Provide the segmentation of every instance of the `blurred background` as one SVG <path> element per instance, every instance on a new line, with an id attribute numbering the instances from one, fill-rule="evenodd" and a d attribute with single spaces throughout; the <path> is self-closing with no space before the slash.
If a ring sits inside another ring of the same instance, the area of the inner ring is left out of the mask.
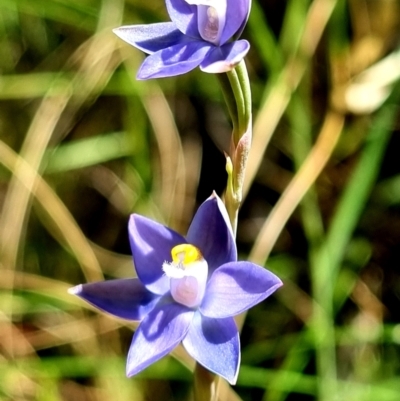
<path id="1" fill-rule="evenodd" d="M 125 359 L 135 325 L 98 312 L 66 291 L 75 284 L 134 275 L 127 235 L 129 213 L 139 213 L 157 220 L 184 234 L 198 205 L 215 190 L 222 196 L 226 181 L 224 152 L 229 149 L 230 125 L 216 77 L 196 70 L 181 77 L 138 82 L 134 76 L 145 55 L 116 38 L 111 29 L 121 25 L 168 21 L 163 0 L 0 0 L 0 400 L 80 401 L 185 400 L 190 393 L 192 363 L 181 347 L 134 378 L 125 378 Z M 221 400 L 398 401 L 400 389 L 400 173 L 399 152 L 400 0 L 253 0 L 251 17 L 243 35 L 253 45 L 246 60 L 252 86 L 254 114 L 254 144 L 249 161 L 238 231 L 239 258 L 263 264 L 282 278 L 285 284 L 276 294 L 249 312 L 242 328 L 242 362 L 237 386 L 221 388 Z"/>

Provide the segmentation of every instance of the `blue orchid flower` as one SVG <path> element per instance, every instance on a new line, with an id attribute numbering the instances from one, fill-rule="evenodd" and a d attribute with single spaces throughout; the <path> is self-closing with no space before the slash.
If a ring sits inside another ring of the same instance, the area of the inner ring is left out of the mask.
<path id="1" fill-rule="evenodd" d="M 239 334 L 233 316 L 243 312 L 266 298 L 283 284 L 279 278 L 264 268 L 246 261 L 238 262 L 236 246 L 225 207 L 217 195 L 213 194 L 198 209 L 185 238 L 176 232 L 154 221 L 136 214 L 131 216 L 129 224 L 129 236 L 133 258 L 138 278 L 119 279 L 76 286 L 69 291 L 82 298 L 98 308 L 121 318 L 141 321 L 133 337 L 127 360 L 127 376 L 135 375 L 170 352 L 181 342 L 189 354 L 207 369 L 223 377 L 232 384 L 236 382 L 240 360 Z"/>
<path id="2" fill-rule="evenodd" d="M 137 78 L 142 80 L 153 78 L 168 77 L 183 74 L 199 66 L 202 71 L 210 73 L 221 73 L 233 69 L 246 55 L 250 46 L 246 40 L 230 40 L 239 36 L 244 28 L 250 12 L 251 0 L 165 0 L 171 22 L 142 25 L 124 26 L 113 30 L 117 35 L 130 44 L 150 55 L 145 60 L 138 71 Z"/>

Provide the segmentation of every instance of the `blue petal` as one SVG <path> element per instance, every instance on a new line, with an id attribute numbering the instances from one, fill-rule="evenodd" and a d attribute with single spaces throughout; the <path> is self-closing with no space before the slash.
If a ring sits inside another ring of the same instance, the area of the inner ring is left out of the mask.
<path id="1" fill-rule="evenodd" d="M 227 3 L 226 17 L 226 21 L 224 29 L 221 36 L 220 43 L 223 44 L 226 42 L 236 34 L 240 35 L 246 23 L 249 16 L 251 5 L 251 0 L 238 0 L 232 1 L 228 0 Z"/>
<path id="2" fill-rule="evenodd" d="M 219 319 L 213 319 L 203 316 L 198 311 L 195 315 L 187 335 L 183 340 L 183 344 L 188 353 L 202 365 L 211 371 L 225 378 L 230 384 L 236 384 L 240 360 L 240 348 L 239 335 L 233 318 Z"/>
<path id="3" fill-rule="evenodd" d="M 172 21 L 180 31 L 184 34 L 197 39 L 201 39 L 198 31 L 197 12 L 197 6 L 188 4 L 185 0 L 166 0 L 166 4 L 169 15 Z"/>
<path id="4" fill-rule="evenodd" d="M 185 336 L 189 328 L 194 312 L 191 310 L 177 303 L 164 303 L 160 302 L 148 315 L 141 323 L 136 331 L 129 350 L 127 361 L 127 377 L 132 376 L 136 374 L 172 351 L 182 340 Z"/>
<path id="5" fill-rule="evenodd" d="M 146 58 L 139 70 L 137 75 L 137 79 L 145 79 L 167 77 L 183 74 L 197 67 L 201 63 L 212 46 L 205 42 L 197 41 L 192 41 L 187 43 L 181 43 L 155 53 Z"/>
<path id="6" fill-rule="evenodd" d="M 152 310 L 159 297 L 147 291 L 138 279 L 119 279 L 81 285 L 71 288 L 69 292 L 80 297 L 100 309 L 118 317 L 131 320 L 140 320 Z"/>
<path id="7" fill-rule="evenodd" d="M 207 285 L 206 292 L 200 308 L 201 313 L 209 317 L 218 318 L 222 318 L 239 314 L 260 302 L 266 298 L 282 285 L 281 281 L 277 276 L 265 269 L 259 266 L 249 262 L 232 262 L 224 265 L 218 268 L 211 277 Z"/>
<path id="8" fill-rule="evenodd" d="M 226 209 L 220 198 L 214 192 L 199 208 L 189 228 L 187 236 L 187 241 L 200 249 L 205 259 L 208 263 L 209 269 L 209 275 L 218 267 L 223 264 L 237 260 L 237 253 L 235 241 L 230 224 Z"/>
<path id="9" fill-rule="evenodd" d="M 165 276 L 162 268 L 163 262 L 171 260 L 171 250 L 174 246 L 187 242 L 183 237 L 174 231 L 152 220 L 135 214 L 130 216 L 129 227 L 129 238 L 134 262 L 137 274 L 142 283 L 146 286 L 148 290 L 157 294 L 165 294 L 169 289 L 169 278 Z"/>
<path id="10" fill-rule="evenodd" d="M 113 32 L 123 40 L 148 54 L 152 54 L 158 51 L 176 44 L 186 39 L 185 36 L 179 31 L 173 22 L 168 22 L 166 23 L 159 23 L 144 25 L 123 26 L 113 30 Z"/>
<path id="11" fill-rule="evenodd" d="M 200 66 L 201 70 L 208 73 L 220 73 L 229 71 L 233 69 L 245 56 L 249 50 L 250 44 L 245 40 L 240 40 L 225 45 L 221 47 L 215 47 L 209 52 L 204 60 Z"/>

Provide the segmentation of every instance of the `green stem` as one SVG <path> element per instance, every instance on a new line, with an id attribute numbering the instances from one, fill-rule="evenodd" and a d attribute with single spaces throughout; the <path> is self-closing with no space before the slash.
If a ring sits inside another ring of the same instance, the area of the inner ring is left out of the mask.
<path id="1" fill-rule="evenodd" d="M 235 98 L 230 81 L 227 74 L 217 74 L 224 99 L 227 106 L 228 111 L 232 121 L 233 131 L 234 133 L 239 130 L 238 115 L 237 107 Z"/>
<path id="2" fill-rule="evenodd" d="M 238 119 L 238 125 L 237 130 L 234 130 L 233 134 L 233 138 L 235 146 L 236 146 L 240 138 L 243 128 L 245 111 L 244 108 L 244 99 L 242 90 L 240 82 L 237 73 L 235 69 L 234 69 L 226 73 L 227 76 L 232 89 L 235 100 Z"/>
<path id="3" fill-rule="evenodd" d="M 232 70 L 227 72 L 226 75 L 228 78 L 235 101 L 237 114 L 238 129 L 233 132 L 234 145 L 236 146 L 243 134 L 247 131 L 249 126 L 251 123 L 251 93 L 250 84 L 246 67 L 244 60 L 243 60 Z"/>
<path id="4" fill-rule="evenodd" d="M 225 198 L 225 202 L 234 233 L 236 232 L 238 213 L 242 198 L 242 190 L 247 158 L 250 150 L 252 130 L 251 92 L 249 78 L 244 60 L 242 60 L 234 70 L 227 72 L 227 76 L 231 85 L 231 89 L 235 99 L 238 119 L 238 129 L 233 131 L 233 146 L 226 165 L 228 176 L 228 183 Z"/>
<path id="5" fill-rule="evenodd" d="M 243 132 L 247 132 L 248 129 L 251 124 L 252 112 L 252 100 L 250 83 L 248 74 L 246 66 L 244 60 L 242 60 L 235 69 L 237 73 L 238 79 L 239 80 L 243 96 L 243 102 L 244 110 L 243 117 L 244 115 L 243 121 L 243 125 L 241 128 Z"/>
<path id="6" fill-rule="evenodd" d="M 235 187 L 234 183 L 233 174 L 233 166 L 232 161 L 228 155 L 226 158 L 226 169 L 228 176 L 226 192 L 225 199 L 225 203 L 234 235 L 236 238 L 238 215 L 240 204 L 240 199 L 235 198 L 234 193 L 235 195 L 234 187 Z"/>

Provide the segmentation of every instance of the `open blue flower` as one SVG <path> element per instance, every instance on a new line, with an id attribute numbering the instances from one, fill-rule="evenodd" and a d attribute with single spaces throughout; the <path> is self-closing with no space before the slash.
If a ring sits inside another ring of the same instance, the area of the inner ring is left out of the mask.
<path id="1" fill-rule="evenodd" d="M 70 292 L 79 296 L 100 309 L 122 318 L 141 321 L 131 343 L 127 361 L 127 375 L 131 377 L 169 353 L 181 342 L 189 354 L 207 369 L 225 378 L 233 385 L 236 381 L 240 360 L 239 334 L 233 318 L 266 298 L 282 285 L 281 280 L 266 269 L 249 262 L 238 262 L 236 247 L 225 207 L 217 195 L 213 194 L 199 208 L 190 226 L 186 238 L 165 226 L 139 215 L 132 215 L 129 224 L 129 233 L 132 252 L 138 278 L 112 280 L 75 286 Z"/>
<path id="2" fill-rule="evenodd" d="M 250 12 L 251 0 L 165 0 L 171 22 L 142 25 L 124 26 L 113 30 L 117 35 L 128 43 L 149 54 L 141 66 L 137 75 L 137 79 L 147 79 L 173 76 L 183 74 L 199 66 L 203 71 L 211 73 L 219 73 L 229 71 L 242 60 L 249 50 L 250 44 L 245 40 L 229 41 L 234 37 L 238 37 L 244 28 Z"/>

